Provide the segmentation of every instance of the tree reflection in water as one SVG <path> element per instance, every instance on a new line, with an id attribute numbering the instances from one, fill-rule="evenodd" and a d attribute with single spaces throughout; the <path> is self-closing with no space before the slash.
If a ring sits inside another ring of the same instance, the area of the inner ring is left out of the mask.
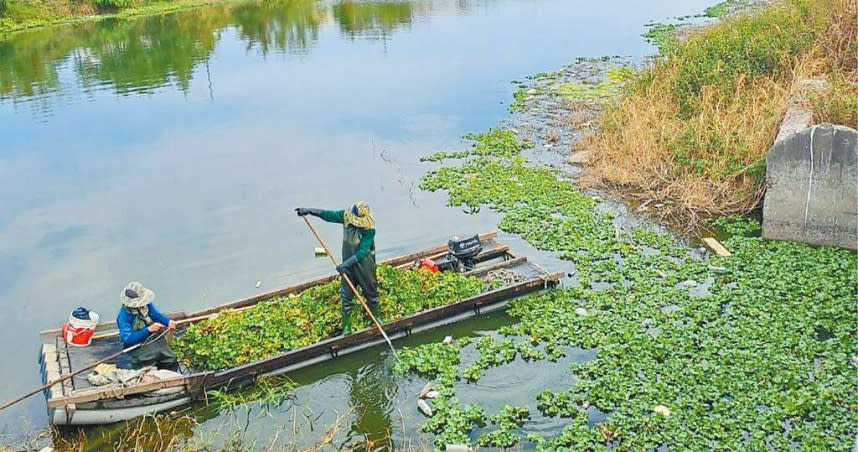
<path id="1" fill-rule="evenodd" d="M 292 54 L 308 54 L 318 40 L 320 27 L 329 22 L 350 38 L 385 39 L 397 30 L 409 26 L 416 15 L 429 14 L 433 9 L 431 0 L 401 1 L 342 1 L 328 3 L 317 0 L 288 0 L 213 6 L 183 12 L 132 19 L 110 19 L 71 26 L 53 27 L 17 34 L 0 43 L 0 101 L 50 103 L 50 98 L 81 90 L 86 93 L 98 90 L 111 90 L 121 95 L 148 93 L 163 87 L 174 87 L 182 91 L 189 90 L 195 68 L 201 63 L 208 62 L 225 30 L 233 28 L 248 51 L 254 49 L 264 56 L 272 52 Z"/>

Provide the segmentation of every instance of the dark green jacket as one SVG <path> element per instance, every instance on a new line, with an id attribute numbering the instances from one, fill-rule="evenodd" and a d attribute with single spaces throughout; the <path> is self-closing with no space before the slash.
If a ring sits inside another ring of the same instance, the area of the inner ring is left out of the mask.
<path id="1" fill-rule="evenodd" d="M 359 261 L 363 260 L 367 256 L 374 253 L 374 248 L 375 229 L 364 229 L 353 227 L 348 228 L 349 229 L 354 229 L 361 235 L 358 245 L 353 251 L 351 246 L 347 247 L 344 245 L 342 259 L 347 260 L 353 253 Z M 344 224 L 344 210 L 322 210 L 318 217 L 327 222 Z"/>

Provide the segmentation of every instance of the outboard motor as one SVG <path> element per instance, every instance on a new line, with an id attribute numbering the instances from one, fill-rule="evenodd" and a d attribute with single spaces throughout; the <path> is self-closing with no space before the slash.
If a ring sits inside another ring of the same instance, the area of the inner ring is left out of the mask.
<path id="1" fill-rule="evenodd" d="M 448 254 L 435 262 L 440 270 L 452 270 L 458 272 L 473 270 L 475 266 L 474 258 L 482 251 L 482 244 L 477 234 L 466 238 L 459 238 L 457 235 L 448 241 Z"/>

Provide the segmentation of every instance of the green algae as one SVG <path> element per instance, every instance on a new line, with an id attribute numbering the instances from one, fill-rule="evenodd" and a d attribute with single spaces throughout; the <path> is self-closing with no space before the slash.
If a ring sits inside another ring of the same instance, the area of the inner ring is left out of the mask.
<path id="1" fill-rule="evenodd" d="M 456 166 L 446 166 L 429 172 L 422 181 L 422 189 L 448 191 L 450 205 L 479 210 L 483 205 L 505 214 L 499 228 L 519 235 L 539 249 L 554 251 L 574 265 L 578 284 L 566 289 L 512 301 L 508 312 L 519 322 L 499 330 L 508 339 L 485 338 L 478 342 L 480 357 L 461 372 L 459 361 L 435 364 L 444 369 L 444 402 L 460 417 L 451 383 L 462 378 L 476 382 L 486 368 L 529 355 L 529 359 L 558 358 L 568 346 L 599 350 L 594 360 L 572 365 L 577 381 L 567 393 L 544 392 L 534 397 L 542 415 L 566 418 L 569 424 L 554 437 L 526 436 L 540 450 L 602 450 L 609 446 L 629 450 L 653 449 L 663 445 L 684 450 L 726 450 L 747 449 L 850 450 L 858 403 L 854 358 L 858 353 L 855 325 L 858 321 L 858 258 L 848 251 L 784 242 L 770 242 L 754 236 L 760 226 L 752 220 L 729 218 L 712 221 L 732 236 L 723 243 L 733 252 L 732 258 L 702 257 L 672 235 L 636 228 L 623 232 L 613 226 L 611 214 L 598 211 L 595 201 L 572 186 L 558 170 L 535 163 L 519 155 L 519 145 L 506 152 L 497 149 L 490 154 L 471 154 Z M 478 442 L 485 445 L 513 444 L 515 434 L 509 426 L 482 435 Z M 474 422 L 426 430 L 461 440 L 480 425 Z M 588 405 L 609 414 L 607 419 L 591 428 L 586 421 Z M 428 345 L 407 351 L 417 361 L 438 352 Z M 667 407 L 668 416 L 654 411 L 655 407 Z M 710 270 L 722 266 L 727 273 Z"/>
<path id="2" fill-rule="evenodd" d="M 558 96 L 571 101 L 591 100 L 596 101 L 605 101 L 617 95 L 621 87 L 635 78 L 636 73 L 633 67 L 622 64 L 617 64 L 618 57 L 607 57 L 595 59 L 579 58 L 571 65 L 558 72 L 537 74 L 536 76 L 528 77 L 529 83 L 514 82 L 518 89 L 513 93 L 513 101 L 509 107 L 510 113 L 525 112 L 528 108 L 528 102 L 535 97 L 542 96 Z M 595 75 L 581 69 L 586 66 L 596 71 Z"/>
<path id="3" fill-rule="evenodd" d="M 595 83 L 566 82 L 553 85 L 550 89 L 551 92 L 570 100 L 604 100 L 612 97 L 616 95 L 624 84 L 635 77 L 636 73 L 633 68 L 626 66 L 608 68 L 605 79 Z"/>

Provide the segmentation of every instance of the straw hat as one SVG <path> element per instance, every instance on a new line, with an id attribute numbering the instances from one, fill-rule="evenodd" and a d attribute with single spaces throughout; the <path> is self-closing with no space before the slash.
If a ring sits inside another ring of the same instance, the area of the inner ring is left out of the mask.
<path id="1" fill-rule="evenodd" d="M 375 220 L 368 204 L 364 201 L 358 201 L 344 211 L 344 221 L 346 228 L 350 225 L 365 229 L 372 229 L 375 225 Z"/>
<path id="2" fill-rule="evenodd" d="M 127 285 L 120 295 L 120 300 L 123 305 L 130 308 L 139 308 L 145 306 L 155 298 L 155 294 L 152 290 L 145 288 L 140 282 L 134 281 L 127 284 Z"/>

